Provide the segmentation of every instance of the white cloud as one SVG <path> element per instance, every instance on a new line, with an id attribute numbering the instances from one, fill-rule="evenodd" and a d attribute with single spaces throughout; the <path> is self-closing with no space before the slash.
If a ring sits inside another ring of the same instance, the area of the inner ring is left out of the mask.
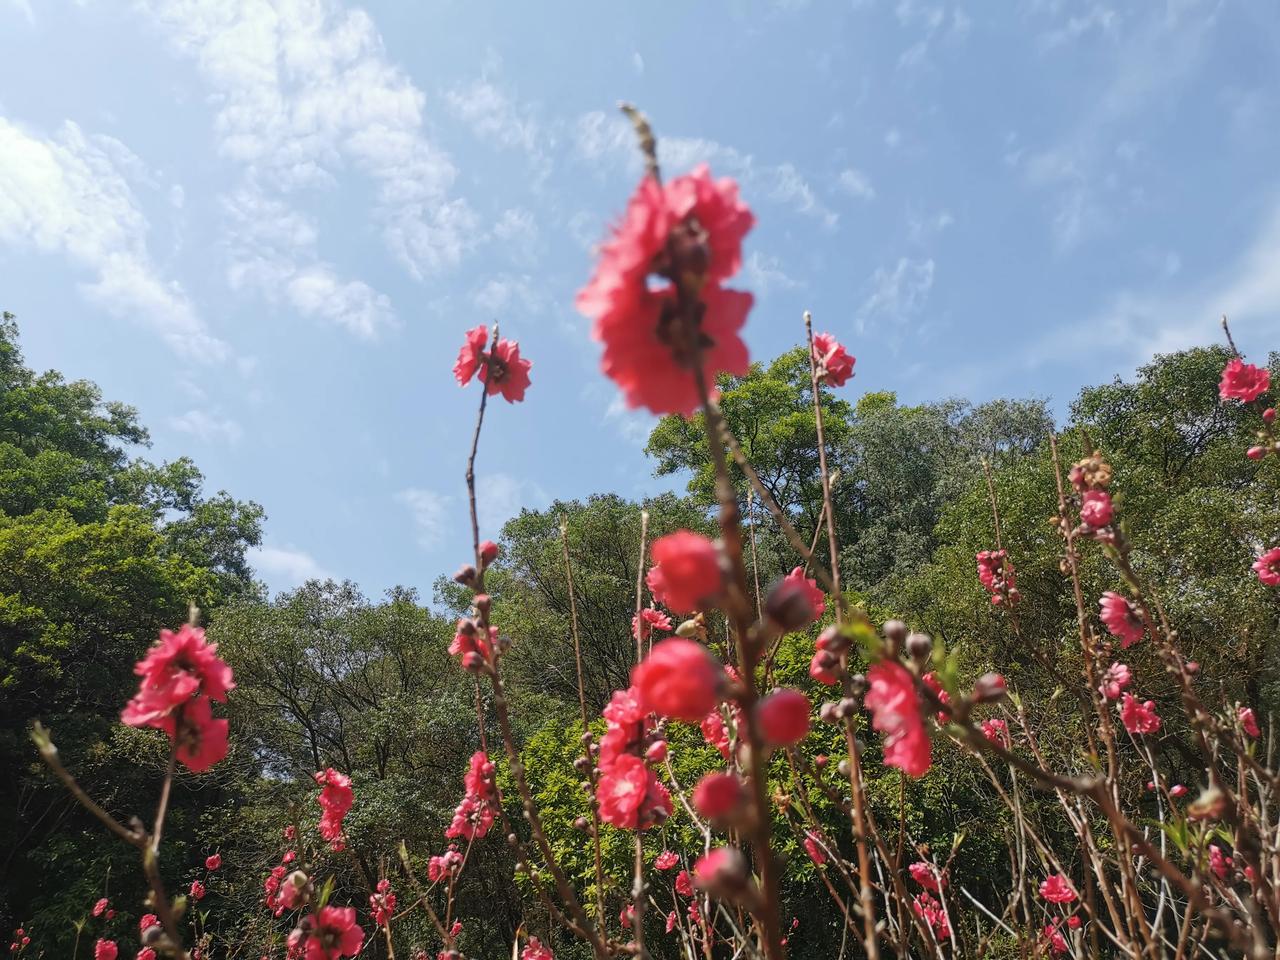
<path id="1" fill-rule="evenodd" d="M 192 435 L 206 443 L 221 441 L 234 445 L 242 438 L 243 431 L 240 425 L 230 418 L 220 417 L 199 409 L 193 409 L 182 415 L 170 418 L 168 422 L 172 429 Z"/>
<path id="2" fill-rule="evenodd" d="M 247 550 L 249 563 L 275 585 L 290 588 L 298 587 L 309 580 L 319 580 L 336 579 L 333 574 L 324 568 L 307 552 L 289 545 L 279 546 L 264 545 Z"/>
<path id="3" fill-rule="evenodd" d="M 455 116 L 467 124 L 478 137 L 507 149 L 518 149 L 526 155 L 538 180 L 544 179 L 550 172 L 551 166 L 546 150 L 553 145 L 535 118 L 531 109 L 517 103 L 494 84 L 483 78 L 466 85 L 453 88 L 445 96 L 446 103 Z"/>
<path id="4" fill-rule="evenodd" d="M 80 286 L 85 297 L 117 316 L 137 317 L 156 331 L 172 349 L 191 360 L 222 361 L 231 355 L 228 345 L 211 334 L 180 284 L 164 278 L 148 253 L 146 240 L 149 224 L 130 185 L 129 177 L 144 170 L 135 156 L 113 138 L 87 137 L 75 123 L 65 123 L 53 138 L 41 138 L 0 117 L 0 242 L 18 248 L 65 255 L 97 278 Z"/>
<path id="5" fill-rule="evenodd" d="M 660 136 L 658 140 L 658 159 L 665 174 L 682 174 L 700 163 L 709 163 L 714 176 L 730 175 L 737 179 L 749 203 L 763 197 L 820 220 L 826 227 L 835 227 L 839 216 L 824 204 L 803 174 L 790 161 L 774 165 L 759 163 L 754 156 L 710 139 Z M 633 171 L 640 171 L 642 161 L 631 126 L 625 119 L 596 111 L 582 115 L 577 121 L 574 140 L 579 157 L 593 165 L 603 161 L 620 164 Z"/>
<path id="6" fill-rule="evenodd" d="M 545 298 L 537 291 L 533 277 L 527 275 L 503 275 L 491 278 L 472 293 L 472 301 L 478 309 L 492 319 L 500 321 L 513 310 L 526 314 L 538 314 L 545 308 Z"/>
<path id="7" fill-rule="evenodd" d="M 351 166 L 368 176 L 376 186 L 376 214 L 388 247 L 416 279 L 456 264 L 474 244 L 475 216 L 463 199 L 449 197 L 457 172 L 450 158 L 423 135 L 423 94 L 400 68 L 387 60 L 381 38 L 367 12 L 343 9 L 335 0 L 136 0 L 136 5 L 166 33 L 176 51 L 194 60 L 213 92 L 219 148 L 224 155 L 242 163 L 263 182 L 285 190 L 334 184 L 336 172 Z"/>
<path id="8" fill-rule="evenodd" d="M 624 439 L 637 447 L 643 448 L 647 443 L 650 435 L 660 419 L 641 409 L 628 408 L 622 396 L 615 391 L 606 408 L 604 418 L 606 424 L 612 425 Z"/>
<path id="9" fill-rule="evenodd" d="M 743 269 L 747 282 L 746 286 L 763 298 L 772 290 L 794 289 L 799 283 L 785 272 L 780 261 L 777 257 L 754 251 L 746 259 Z"/>
<path id="10" fill-rule="evenodd" d="M 35 15 L 29 0 L 8 0 L 9 5 L 11 6 L 26 19 L 29 24 L 35 24 Z"/>
<path id="11" fill-rule="evenodd" d="M 881 267 L 876 270 L 869 281 L 870 292 L 857 313 L 857 323 L 860 333 L 867 323 L 880 318 L 899 323 L 918 313 L 927 301 L 934 281 L 935 265 L 933 259 L 912 260 L 904 257 L 899 259 L 892 269 Z"/>
<path id="12" fill-rule="evenodd" d="M 1148 291 L 1121 290 L 1098 314 L 1084 324 L 1069 325 L 1042 339 L 1028 355 L 1033 364 L 1051 363 L 1065 355 L 1094 357 L 1100 342 L 1138 364 L 1156 353 L 1168 353 L 1220 339 L 1219 320 L 1224 314 L 1230 319 L 1235 337 L 1243 349 L 1261 358 L 1280 336 L 1280 201 L 1275 201 L 1252 243 L 1216 276 L 1203 283 L 1170 286 L 1168 278 Z"/>
<path id="13" fill-rule="evenodd" d="M 428 550 L 435 548 L 441 543 L 447 514 L 452 498 L 425 488 L 408 488 L 397 493 L 395 499 L 407 507 L 417 530 L 417 538 L 419 545 Z"/>
<path id="14" fill-rule="evenodd" d="M 537 260 L 540 231 L 532 213 L 526 209 L 518 207 L 504 210 L 492 230 L 493 238 L 501 243 L 505 251 L 515 260 L 526 263 L 531 263 Z"/>
<path id="15" fill-rule="evenodd" d="M 478 476 L 476 486 L 477 509 L 480 522 L 482 539 L 496 539 L 498 531 L 505 522 L 519 514 L 522 508 L 535 508 L 548 502 L 548 495 L 536 482 L 499 472 L 487 472 Z"/>
<path id="16" fill-rule="evenodd" d="M 1095 31 L 1105 36 L 1114 37 L 1118 22 L 1118 15 L 1115 10 L 1100 4 L 1095 4 L 1083 12 L 1067 17 L 1064 21 L 1045 31 L 1037 39 L 1037 43 L 1041 50 L 1046 52 L 1073 43 L 1082 37 Z"/>
<path id="17" fill-rule="evenodd" d="M 870 200 L 876 198 L 876 193 L 869 179 L 865 173 L 855 168 L 847 168 L 840 173 L 838 183 L 842 190 L 851 196 L 859 199 Z"/>
<path id="18" fill-rule="evenodd" d="M 250 184 L 223 198 L 223 206 L 229 220 L 230 265 L 227 279 L 233 289 L 253 288 L 273 303 L 283 298 L 303 316 L 326 319 L 365 339 L 372 339 L 397 323 L 389 298 L 359 280 L 343 279 L 332 265 L 319 259 L 317 251 L 317 229 L 313 221 L 275 198 L 268 197 Z"/>
<path id="19" fill-rule="evenodd" d="M 632 66 L 637 75 L 643 76 L 645 70 L 645 62 L 643 56 L 637 51 L 632 54 Z"/>

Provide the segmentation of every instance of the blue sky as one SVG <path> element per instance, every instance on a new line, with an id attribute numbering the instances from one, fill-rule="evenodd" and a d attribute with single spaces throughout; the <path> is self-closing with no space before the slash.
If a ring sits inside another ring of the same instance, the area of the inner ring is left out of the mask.
<path id="1" fill-rule="evenodd" d="M 1231 314 L 1242 350 L 1258 356 L 1280 343 L 1280 6 L 1271 0 L 1116 3 L 1022 0 L 996 4 L 881 0 L 683 4 L 345 3 L 340 0 L 0 0 L 0 262 L 4 307 L 19 314 L 29 362 L 100 382 L 107 396 L 136 404 L 154 435 L 154 458 L 193 455 L 213 488 L 260 501 L 270 514 L 256 568 L 278 590 L 311 575 L 351 576 L 372 594 L 398 582 L 424 587 L 467 555 L 463 469 L 476 395 L 453 384 L 449 370 L 465 327 L 497 319 L 535 363 L 527 403 L 493 409 L 479 461 L 487 535 L 519 507 L 611 489 L 632 497 L 663 488 L 641 452 L 650 420 L 621 408 L 571 296 L 590 274 L 591 248 L 624 205 L 640 167 L 615 101 L 631 99 L 653 118 L 668 173 L 704 160 L 739 181 L 758 218 L 739 283 L 758 295 L 747 333 L 753 356 L 765 360 L 799 341 L 804 308 L 859 357 L 853 391 L 895 389 L 904 400 L 1040 395 L 1062 410 L 1081 385 L 1127 373 L 1150 353 L 1215 340 L 1217 316 Z"/>

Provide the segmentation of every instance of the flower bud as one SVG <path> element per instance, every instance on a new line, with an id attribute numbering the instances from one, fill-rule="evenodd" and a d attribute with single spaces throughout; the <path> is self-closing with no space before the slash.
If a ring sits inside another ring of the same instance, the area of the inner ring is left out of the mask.
<path id="1" fill-rule="evenodd" d="M 819 711 L 819 716 L 822 721 L 826 723 L 836 723 L 840 720 L 839 706 L 838 702 L 832 701 L 827 701 L 822 704 Z"/>
<path id="2" fill-rule="evenodd" d="M 820 634 L 816 642 L 816 648 L 821 651 L 826 651 L 836 655 L 843 654 L 850 646 L 852 641 L 837 627 L 833 625 L 824 629 Z"/>
<path id="3" fill-rule="evenodd" d="M 694 807 L 702 816 L 715 823 L 727 825 L 739 821 L 746 808 L 747 791 L 740 778 L 733 774 L 719 772 L 708 774 L 702 778 L 694 788 L 692 799 Z"/>
<path id="4" fill-rule="evenodd" d="M 1004 699 L 1007 695 L 1007 684 L 1001 673 L 989 672 L 982 675 L 975 684 L 974 692 L 978 701 L 984 703 L 993 703 Z"/>
<path id="5" fill-rule="evenodd" d="M 1268 408 L 1262 412 L 1262 416 L 1263 422 L 1269 426 L 1274 422 L 1276 416 L 1276 412 L 1274 408 Z"/>
<path id="6" fill-rule="evenodd" d="M 909 656 L 918 661 L 924 661 L 932 654 L 933 642 L 929 635 L 921 632 L 915 632 L 908 635 L 905 642 L 905 647 Z"/>
<path id="7" fill-rule="evenodd" d="M 494 562 L 497 558 L 499 554 L 499 548 L 497 544 L 492 541 L 486 540 L 481 543 L 479 549 L 481 561 L 486 567 Z"/>
<path id="8" fill-rule="evenodd" d="M 586 773 L 592 766 L 591 758 L 584 756 L 576 758 L 573 765 L 576 771 L 580 773 Z"/>
<path id="9" fill-rule="evenodd" d="M 838 705 L 838 709 L 839 715 L 843 718 L 851 717 L 858 712 L 858 704 L 856 700 L 850 697 L 846 697 L 841 699 Z"/>
<path id="10" fill-rule="evenodd" d="M 813 762 L 815 767 L 820 770 L 825 769 L 829 763 L 829 758 L 824 754 L 817 754 L 814 758 Z"/>
<path id="11" fill-rule="evenodd" d="M 850 676 L 850 686 L 852 693 L 856 696 L 863 696 L 867 691 L 868 687 L 868 683 L 864 674 L 858 673 Z"/>
<path id="12" fill-rule="evenodd" d="M 711 851 L 696 862 L 693 869 L 693 881 L 696 887 L 719 899 L 736 899 L 749 891 L 749 873 L 745 859 L 739 850 L 732 847 L 720 847 Z"/>
<path id="13" fill-rule="evenodd" d="M 473 603 L 477 611 L 483 615 L 487 615 L 491 608 L 491 597 L 487 594 L 477 594 L 473 599 Z"/>
<path id="14" fill-rule="evenodd" d="M 885 638 L 896 647 L 902 644 L 907 637 L 908 632 L 908 628 L 904 621 L 893 619 L 884 623 L 882 627 L 882 632 Z"/>
<path id="15" fill-rule="evenodd" d="M 806 583 L 789 578 L 784 578 L 774 583 L 770 589 L 765 601 L 765 614 L 778 630 L 783 632 L 803 629 L 815 620 L 815 610 L 809 595 L 809 589 Z"/>
<path id="16" fill-rule="evenodd" d="M 473 565 L 467 564 L 460 568 L 453 577 L 454 581 L 464 586 L 474 587 L 476 583 L 477 571 Z"/>
<path id="17" fill-rule="evenodd" d="M 656 740 L 645 750 L 645 757 L 648 762 L 653 763 L 660 763 L 666 758 L 668 751 L 668 745 L 666 740 Z"/>
<path id="18" fill-rule="evenodd" d="M 1264 457 L 1266 452 L 1264 448 L 1259 446 L 1252 446 L 1246 452 L 1246 456 L 1250 459 L 1255 460 L 1259 460 Z"/>
<path id="19" fill-rule="evenodd" d="M 1215 787 L 1208 787 L 1187 809 L 1187 815 L 1190 820 L 1218 820 L 1226 808 L 1226 796 L 1221 790 Z"/>
<path id="20" fill-rule="evenodd" d="M 839 656 L 829 650 L 821 649 L 816 652 L 812 661 L 824 670 L 830 670 L 835 668 L 839 663 Z"/>
<path id="21" fill-rule="evenodd" d="M 791 745 L 803 740 L 809 731 L 811 706 L 806 696 L 798 690 L 784 688 L 772 692 L 757 703 L 755 709 L 759 730 L 768 744 L 779 746 Z"/>
<path id="22" fill-rule="evenodd" d="M 469 672 L 479 672 L 483 670 L 485 665 L 485 661 L 482 655 L 474 651 L 464 654 L 461 662 L 464 669 Z"/>

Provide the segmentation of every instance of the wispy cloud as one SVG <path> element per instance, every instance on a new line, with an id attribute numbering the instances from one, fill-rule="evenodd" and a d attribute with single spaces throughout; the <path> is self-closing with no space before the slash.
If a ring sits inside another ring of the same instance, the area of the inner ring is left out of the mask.
<path id="1" fill-rule="evenodd" d="M 842 171 L 838 178 L 838 184 L 843 191 L 854 198 L 865 200 L 871 200 L 876 197 L 876 193 L 867 175 L 860 170 L 850 167 Z"/>
<path id="2" fill-rule="evenodd" d="M 1252 242 L 1215 276 L 1198 284 L 1170 282 L 1171 273 L 1153 288 L 1145 290 L 1125 289 L 1114 295 L 1098 313 L 1083 324 L 1066 325 L 1037 341 L 1026 357 L 1032 366 L 1055 362 L 1066 356 L 1095 357 L 1098 343 L 1105 343 L 1114 354 L 1136 364 L 1156 353 L 1167 353 L 1215 340 L 1219 335 L 1218 320 L 1226 314 L 1242 347 L 1263 356 L 1280 335 L 1280 201 L 1274 201 Z"/>
<path id="3" fill-rule="evenodd" d="M 796 280 L 786 273 L 780 261 L 777 257 L 754 251 L 747 257 L 743 267 L 747 286 L 763 297 L 767 297 L 771 291 L 797 288 L 799 284 Z"/>
<path id="4" fill-rule="evenodd" d="M 429 550 L 438 546 L 442 541 L 447 513 L 452 498 L 432 490 L 421 488 L 407 488 L 396 494 L 395 500 L 407 507 L 417 532 L 417 540 L 420 546 Z"/>
<path id="5" fill-rule="evenodd" d="M 254 569 L 266 577 L 273 585 L 288 588 L 298 587 L 309 580 L 337 579 L 307 552 L 289 545 L 276 546 L 265 544 L 247 551 L 248 560 Z"/>
<path id="6" fill-rule="evenodd" d="M 242 427 L 233 419 L 219 416 L 200 409 L 193 409 L 183 414 L 169 419 L 169 424 L 172 429 L 194 436 L 206 443 L 221 441 L 235 445 L 243 435 Z"/>
<path id="7" fill-rule="evenodd" d="M 255 0 L 138 0 L 137 6 L 168 35 L 176 52 L 194 59 L 220 105 L 215 123 L 221 154 L 243 163 L 255 176 L 284 190 L 333 184 L 337 171 L 351 166 L 367 175 L 376 187 L 376 216 L 389 249 L 416 278 L 457 264 L 474 242 L 476 218 L 465 200 L 450 196 L 457 172 L 449 156 L 424 134 L 423 95 L 401 68 L 387 60 L 380 35 L 369 15 L 360 9 L 344 10 L 336 0 L 295 0 L 286 4 Z"/>
<path id="8" fill-rule="evenodd" d="M 342 278 L 333 265 L 320 259 L 317 250 L 318 231 L 313 221 L 276 198 L 265 195 L 253 185 L 246 185 L 223 199 L 223 206 L 229 221 L 228 244 L 231 259 L 227 278 L 233 289 L 252 288 L 271 302 L 286 301 L 303 316 L 326 319 L 365 339 L 372 339 L 397 323 L 389 298 L 359 280 Z"/>
<path id="9" fill-rule="evenodd" d="M 545 505 L 550 499 L 545 490 L 535 481 L 500 472 L 489 472 L 478 477 L 476 486 L 477 508 L 483 535 L 495 540 L 502 525 L 526 508 L 535 508 Z"/>
<path id="10" fill-rule="evenodd" d="M 857 312 L 857 324 L 859 332 L 865 331 L 868 324 L 881 320 L 901 323 L 918 313 L 927 301 L 934 283 L 935 265 L 933 258 L 915 260 L 903 257 L 891 268 L 880 267 L 873 274 L 868 283 L 869 293 Z"/>
<path id="11" fill-rule="evenodd" d="M 517 103 L 512 96 L 487 79 L 479 79 L 470 83 L 455 87 L 445 94 L 445 101 L 452 113 L 469 126 L 478 137 L 504 148 L 518 150 L 524 154 L 531 166 L 536 180 L 542 180 L 550 173 L 551 165 L 547 151 L 555 145 L 534 115 L 534 111 L 529 106 Z"/>
<path id="12" fill-rule="evenodd" d="M 839 215 L 827 206 L 804 174 L 791 162 L 772 164 L 759 162 L 753 155 L 710 139 L 669 136 L 658 140 L 659 160 L 664 169 L 674 174 L 685 172 L 700 163 L 707 162 L 715 175 L 731 175 L 737 179 L 751 201 L 762 197 L 818 220 L 826 227 L 835 227 Z M 637 172 L 642 165 L 632 129 L 625 120 L 597 111 L 582 115 L 577 121 L 574 142 L 579 157 L 590 163 L 611 162 Z"/>
<path id="13" fill-rule="evenodd" d="M 79 126 L 67 121 L 53 137 L 42 137 L 0 117 L 0 244 L 64 255 L 94 276 L 80 287 L 83 296 L 117 316 L 138 318 L 149 325 L 180 355 L 196 361 L 222 361 L 232 356 L 230 347 L 210 331 L 180 284 L 164 277 L 150 256 L 145 239 L 150 226 L 130 185 L 130 176 L 141 169 L 141 163 L 118 139 L 86 136 Z"/>

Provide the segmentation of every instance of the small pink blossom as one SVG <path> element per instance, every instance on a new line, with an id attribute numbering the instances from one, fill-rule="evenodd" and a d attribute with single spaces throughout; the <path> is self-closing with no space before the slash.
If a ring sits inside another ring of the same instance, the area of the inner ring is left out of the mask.
<path id="1" fill-rule="evenodd" d="M 1219 389 L 1221 399 L 1237 399 L 1246 402 L 1251 402 L 1270 388 L 1270 373 L 1267 369 L 1248 364 L 1238 356 L 1232 358 L 1223 369 Z"/>
<path id="2" fill-rule="evenodd" d="M 655 645 L 643 662 L 633 669 L 632 681 L 645 708 L 662 716 L 694 723 L 700 722 L 719 702 L 727 680 L 723 667 L 706 648 L 694 641 L 674 636 Z"/>
<path id="3" fill-rule="evenodd" d="M 777 746 L 790 746 L 803 740 L 809 731 L 811 706 L 807 697 L 797 689 L 783 688 L 770 693 L 756 704 L 756 717 L 761 734 L 767 743 Z"/>
<path id="4" fill-rule="evenodd" d="M 827 861 L 827 855 L 822 844 L 819 836 L 813 831 L 807 831 L 803 842 L 803 846 L 807 854 L 813 863 L 817 866 L 823 866 Z"/>
<path id="5" fill-rule="evenodd" d="M 1082 523 L 1091 528 L 1096 529 L 1108 526 L 1113 518 L 1113 507 L 1110 495 L 1102 490 L 1090 490 L 1083 494 L 1080 515 Z"/>
<path id="6" fill-rule="evenodd" d="M 655 540 L 651 550 L 655 564 L 647 574 L 647 583 L 655 598 L 677 613 L 688 614 L 715 602 L 723 588 L 719 551 L 715 544 L 708 538 L 687 530 L 680 530 Z"/>
<path id="7" fill-rule="evenodd" d="M 1067 878 L 1060 874 L 1052 874 L 1040 884 L 1039 890 L 1040 896 L 1048 902 L 1060 904 L 1076 901 L 1078 895 Z"/>
<path id="8" fill-rule="evenodd" d="M 118 946 L 114 941 L 106 939 L 98 939 L 95 945 L 94 952 L 94 960 L 116 960 L 118 953 Z"/>
<path id="9" fill-rule="evenodd" d="M 920 715 L 920 706 L 911 675 L 901 664 L 893 661 L 881 661 L 870 668 L 867 675 L 870 687 L 864 701 L 866 706 L 873 714 L 873 727 L 884 734 L 884 763 L 896 767 L 913 777 L 923 776 L 931 764 L 931 743 Z"/>
<path id="10" fill-rule="evenodd" d="M 1252 566 L 1260 582 L 1268 586 L 1280 586 L 1280 547 L 1274 547 L 1263 553 Z"/>
<path id="11" fill-rule="evenodd" d="M 675 852 L 668 850 L 664 850 L 655 858 L 655 868 L 662 871 L 668 870 L 679 864 L 679 857 Z"/>
<path id="12" fill-rule="evenodd" d="M 1259 727 L 1253 709 L 1249 707 L 1239 707 L 1237 711 L 1237 717 L 1242 729 L 1250 737 L 1255 739 L 1261 736 L 1261 732 Z"/>
<path id="13" fill-rule="evenodd" d="M 1110 665 L 1104 674 L 1101 685 L 1101 691 L 1106 699 L 1112 700 L 1119 699 L 1123 691 L 1128 688 L 1133 679 L 1131 670 L 1125 663 L 1117 662 Z"/>
<path id="14" fill-rule="evenodd" d="M 813 356 L 818 368 L 819 380 L 833 387 L 842 387 L 854 374 L 855 358 L 847 353 L 846 349 L 829 333 L 814 333 L 813 338 Z"/>
<path id="15" fill-rule="evenodd" d="M 1109 591 L 1103 593 L 1099 602 L 1100 608 L 1100 618 L 1111 634 L 1120 639 L 1122 648 L 1127 648 L 1141 640 L 1145 632 L 1145 628 L 1134 605 L 1120 594 Z"/>
<path id="16" fill-rule="evenodd" d="M 1150 700 L 1141 703 L 1129 693 L 1124 693 L 1121 710 L 1121 719 L 1127 731 L 1132 734 L 1153 734 L 1160 730 L 1162 723 L 1156 712 L 1156 704 Z"/>

